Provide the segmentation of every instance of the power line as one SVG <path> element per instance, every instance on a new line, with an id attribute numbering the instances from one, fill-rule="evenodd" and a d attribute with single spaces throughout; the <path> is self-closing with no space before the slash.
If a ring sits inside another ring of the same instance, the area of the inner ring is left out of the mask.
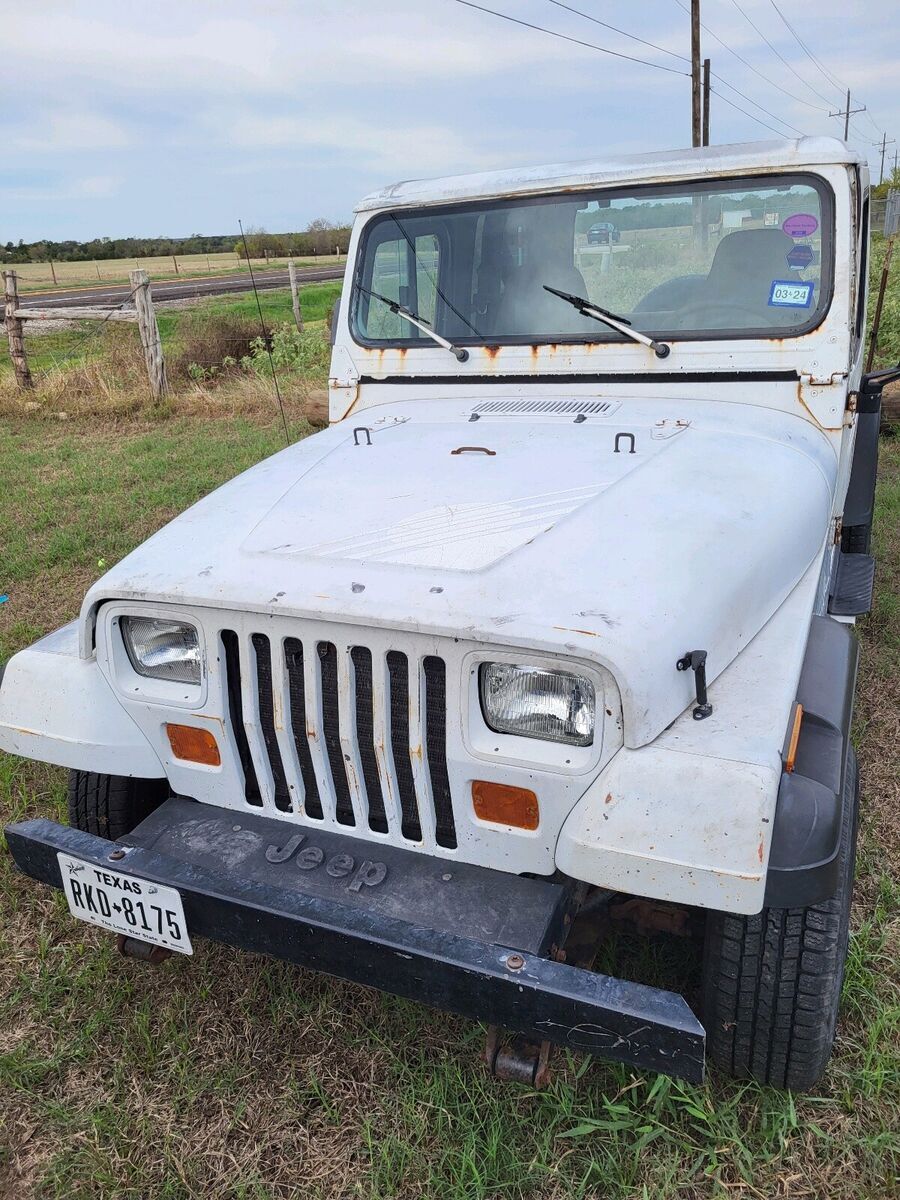
<path id="1" fill-rule="evenodd" d="M 830 84 L 842 92 L 846 90 L 846 85 L 839 81 L 812 52 L 788 20 L 774 0 L 769 1 L 786 27 L 811 61 Z"/>
<path id="2" fill-rule="evenodd" d="M 566 10 L 613 32 L 653 49 L 661 53 L 669 55 L 683 62 L 689 63 L 690 59 L 685 56 L 666 49 L 653 43 L 598 19 L 591 15 L 562 2 L 562 0 L 548 0 L 549 3 Z"/>
<path id="3" fill-rule="evenodd" d="M 687 63 L 691 61 L 687 57 L 666 49 L 612 25 L 600 20 L 585 12 L 559 0 L 548 0 L 548 2 L 623 36 Z M 733 92 L 771 118 L 801 136 L 806 136 L 803 131 L 769 110 L 716 72 L 712 72 L 712 76 Z M 680 1 L 676 0 L 685 12 L 689 11 Z"/>
<path id="4" fill-rule="evenodd" d="M 783 131 L 779 130 L 774 127 L 740 106 L 736 104 L 716 89 L 712 88 L 710 90 L 722 100 L 733 108 L 742 113 L 749 118 L 768 129 L 780 137 L 784 136 Z"/>
<path id="5" fill-rule="evenodd" d="M 499 18 L 514 24 L 555 37 L 564 41 L 622 59 L 681 76 L 688 76 L 687 72 L 612 50 L 606 47 L 582 40 L 477 4 L 469 0 L 455 0 L 455 2 L 464 6 Z"/>
<path id="6" fill-rule="evenodd" d="M 701 22 L 701 28 L 708 34 L 724 49 L 755 74 L 762 79 L 770 86 L 775 88 L 794 101 L 805 105 L 814 111 L 827 113 L 828 109 L 807 100 L 794 94 L 769 77 L 735 50 L 712 30 L 707 24 Z M 689 16 L 689 10 L 681 0 L 674 1 Z"/>
<path id="7" fill-rule="evenodd" d="M 812 51 L 785 15 L 775 0 L 769 1 L 783 23 L 806 55 L 830 84 L 843 93 L 846 89 L 846 85 L 839 80 Z M 869 112 L 865 113 L 869 121 L 879 135 L 883 132 Z"/>
<path id="8" fill-rule="evenodd" d="M 757 26 L 737 0 L 731 0 L 732 4 L 779 59 L 801 83 L 821 99 L 827 106 L 832 102 L 804 79 Z"/>

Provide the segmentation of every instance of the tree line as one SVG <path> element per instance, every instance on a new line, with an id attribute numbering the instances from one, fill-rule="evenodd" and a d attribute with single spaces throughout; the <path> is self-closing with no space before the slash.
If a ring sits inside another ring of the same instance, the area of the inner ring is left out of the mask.
<path id="1" fill-rule="evenodd" d="M 164 256 L 233 252 L 241 258 L 245 257 L 243 242 L 238 233 L 215 235 L 196 234 L 183 238 L 155 237 L 97 238 L 82 242 L 75 240 L 54 241 L 49 239 L 27 242 L 21 240 L 0 245 L 0 262 L 12 264 L 39 262 L 99 261 L 111 259 L 137 259 Z M 252 258 L 295 255 L 300 256 L 333 253 L 336 245 L 346 254 L 350 231 L 349 226 L 337 224 L 321 218 L 311 222 L 306 230 L 291 233 L 271 234 L 260 228 L 247 229 L 247 240 Z"/>

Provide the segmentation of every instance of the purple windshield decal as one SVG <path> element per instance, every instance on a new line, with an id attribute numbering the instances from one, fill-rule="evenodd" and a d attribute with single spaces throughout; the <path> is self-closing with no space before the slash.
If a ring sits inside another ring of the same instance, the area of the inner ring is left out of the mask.
<path id="1" fill-rule="evenodd" d="M 797 213 L 785 219 L 782 226 L 784 232 L 793 238 L 809 237 L 817 231 L 819 223 L 817 218 L 813 214 Z"/>

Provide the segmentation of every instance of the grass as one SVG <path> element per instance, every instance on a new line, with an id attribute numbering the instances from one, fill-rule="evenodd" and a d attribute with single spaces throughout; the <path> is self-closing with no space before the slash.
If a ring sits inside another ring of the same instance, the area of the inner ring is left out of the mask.
<path id="1" fill-rule="evenodd" d="M 704 1088 L 557 1053 L 554 1085 L 545 1093 L 491 1082 L 480 1065 L 483 1031 L 469 1023 L 351 985 L 202 942 L 191 961 L 178 958 L 157 970 L 117 957 L 110 938 L 69 918 L 62 897 L 18 876 L 0 853 L 0 1194 L 3 1198 L 281 1200 L 300 1195 L 316 1200 L 485 1200 L 489 1197 L 624 1200 L 783 1196 L 865 1200 L 895 1195 L 900 1115 L 900 1014 L 897 961 L 900 661 L 900 444 L 884 441 L 876 532 L 880 569 L 876 611 L 862 625 L 863 655 L 856 729 L 864 786 L 859 877 L 837 1054 L 818 1094 L 802 1098 L 713 1076 Z M 282 444 L 274 421 L 206 418 L 174 417 L 161 421 L 87 419 L 69 428 L 23 417 L 0 423 L 2 581 L 0 658 L 75 615 L 86 587 L 103 569 L 194 499 Z M 64 771 L 0 755 L 0 806 L 4 819 L 64 813 Z M 683 962 L 685 948 L 638 942 L 628 951 L 636 974 L 673 968 L 689 980 L 697 965 Z"/>
<path id="2" fill-rule="evenodd" d="M 248 272 L 247 263 L 232 252 L 177 255 L 177 270 L 172 256 L 154 256 L 138 259 L 111 259 L 92 261 L 54 263 L 52 270 L 49 263 L 10 264 L 17 274 L 20 294 L 78 287 L 100 287 L 112 283 L 129 283 L 129 273 L 136 268 L 144 268 L 153 280 L 158 281 L 226 274 L 244 274 Z M 345 262 L 345 256 L 321 255 L 295 258 L 297 266 L 333 266 Z M 254 259 L 252 265 L 256 271 L 285 266 L 289 259 L 272 257 L 268 260 Z"/>

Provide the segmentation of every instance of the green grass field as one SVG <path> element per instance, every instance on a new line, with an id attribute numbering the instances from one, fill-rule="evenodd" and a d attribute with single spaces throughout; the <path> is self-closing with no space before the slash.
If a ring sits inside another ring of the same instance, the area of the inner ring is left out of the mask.
<path id="1" fill-rule="evenodd" d="M 855 735 L 862 765 L 863 809 L 858 887 L 837 1054 L 818 1094 L 802 1098 L 713 1076 L 704 1088 L 556 1054 L 554 1083 L 546 1093 L 490 1081 L 481 1063 L 483 1029 L 409 1003 L 207 943 L 157 969 L 118 957 L 111 937 L 70 919 L 62 897 L 18 876 L 0 851 L 0 1197 L 70 1200 L 233 1200 L 347 1200 L 486 1200 L 490 1198 L 649 1200 L 720 1197 L 874 1200 L 895 1194 L 900 1118 L 900 998 L 898 994 L 898 861 L 900 661 L 900 445 L 889 439 L 883 445 L 876 537 L 880 566 L 876 612 L 862 623 L 863 660 Z M 0 606 L 0 659 L 77 614 L 85 588 L 110 564 L 201 494 L 281 446 L 280 428 L 271 421 L 173 418 L 154 422 L 86 420 L 68 428 L 24 417 L 0 423 L 2 589 L 10 598 Z M 65 772 L 0 755 L 0 812 L 4 821 L 36 814 L 63 817 Z M 631 970 L 665 983 L 669 964 L 690 984 L 697 971 L 684 943 L 624 944 Z"/>

